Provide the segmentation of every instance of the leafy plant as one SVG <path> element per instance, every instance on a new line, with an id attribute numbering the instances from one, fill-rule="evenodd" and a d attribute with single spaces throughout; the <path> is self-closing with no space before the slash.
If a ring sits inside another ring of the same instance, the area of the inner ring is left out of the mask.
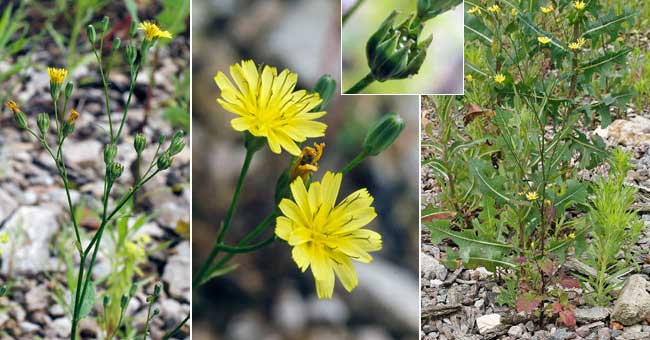
<path id="1" fill-rule="evenodd" d="M 591 227 L 592 240 L 584 257 L 588 264 L 598 271 L 595 277 L 585 275 L 585 279 L 594 290 L 588 295 L 594 304 L 607 305 L 611 300 L 610 292 L 621 285 L 622 281 L 616 278 L 629 272 L 631 265 L 636 264 L 631 258 L 631 248 L 638 240 L 643 224 L 636 212 L 628 210 L 634 201 L 637 189 L 624 184 L 626 176 L 631 167 L 629 162 L 630 156 L 624 151 L 620 149 L 615 149 L 609 162 L 610 168 L 607 178 L 601 177 L 595 180 L 591 186 L 594 193 L 591 203 L 589 212 L 586 217 L 586 221 Z M 620 261 L 618 257 L 621 252 L 628 254 L 625 261 Z"/>

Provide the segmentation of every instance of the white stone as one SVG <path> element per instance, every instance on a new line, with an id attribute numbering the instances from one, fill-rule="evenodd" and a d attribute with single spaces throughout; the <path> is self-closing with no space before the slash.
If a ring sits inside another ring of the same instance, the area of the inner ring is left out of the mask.
<path id="1" fill-rule="evenodd" d="M 475 320 L 480 334 L 484 334 L 497 328 L 501 323 L 501 315 L 494 313 L 496 314 L 490 314 L 479 317 Z"/>
<path id="2" fill-rule="evenodd" d="M 191 278 L 190 249 L 189 241 L 183 241 L 174 248 L 175 254 L 169 257 L 162 277 L 163 281 L 167 283 L 169 292 L 173 297 L 187 301 L 190 301 L 191 280 L 188 278 Z"/>

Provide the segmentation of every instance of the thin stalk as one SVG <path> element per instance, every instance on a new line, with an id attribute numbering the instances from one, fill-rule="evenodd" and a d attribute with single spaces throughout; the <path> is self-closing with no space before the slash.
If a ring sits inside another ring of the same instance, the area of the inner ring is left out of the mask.
<path id="1" fill-rule="evenodd" d="M 360 80 L 352 87 L 345 92 L 345 94 L 356 94 L 360 92 L 375 81 L 375 79 L 372 73 L 368 73 L 365 77 Z"/>
<path id="2" fill-rule="evenodd" d="M 341 171 L 342 174 L 345 174 L 351 170 L 363 161 L 368 155 L 365 151 L 365 150 L 360 152 L 357 156 L 346 165 Z"/>
<path id="3" fill-rule="evenodd" d="M 343 15 L 342 20 L 342 25 L 345 25 L 348 20 L 357 10 L 363 3 L 366 0 L 357 0 L 351 8 Z"/>
<path id="4" fill-rule="evenodd" d="M 103 88 L 107 113 L 107 116 L 109 124 L 109 131 L 111 143 L 115 143 L 115 137 L 113 131 L 112 121 L 111 116 L 110 102 L 108 90 L 108 84 L 104 72 L 102 61 L 101 50 L 98 55 L 96 48 L 95 50 L 93 45 L 93 51 L 95 55 L 98 62 L 100 74 L 101 79 L 103 84 Z M 102 35 L 102 44 L 104 37 Z"/>
<path id="5" fill-rule="evenodd" d="M 252 252 L 264 247 L 272 243 L 276 239 L 274 235 L 267 239 L 258 243 L 252 245 L 246 246 L 230 246 L 223 244 L 219 244 L 218 247 L 222 251 L 230 253 L 243 253 Z"/>
<path id="6" fill-rule="evenodd" d="M 189 312 L 188 315 L 173 329 L 165 334 L 162 339 L 165 340 L 169 339 L 177 333 L 188 321 L 190 317 L 190 316 Z"/>

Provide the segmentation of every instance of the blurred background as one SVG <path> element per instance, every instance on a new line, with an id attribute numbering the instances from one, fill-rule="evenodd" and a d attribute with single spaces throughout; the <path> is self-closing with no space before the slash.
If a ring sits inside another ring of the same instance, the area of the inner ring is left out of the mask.
<path id="1" fill-rule="evenodd" d="M 368 227 L 383 234 L 383 249 L 373 254 L 372 264 L 358 265 L 359 285 L 350 295 L 338 283 L 332 300 L 317 300 L 311 272 L 301 273 L 291 258 L 289 245 L 277 242 L 259 252 L 237 256 L 232 262 L 240 265 L 235 271 L 211 281 L 193 293 L 193 339 L 416 339 L 418 332 L 418 173 L 419 163 L 418 140 L 418 96 L 340 96 L 336 95 L 323 119 L 328 125 L 327 137 L 308 141 L 327 143 L 320 170 L 314 177 L 320 180 L 325 170 L 339 170 L 359 152 L 367 127 L 382 114 L 392 111 L 400 113 L 407 121 L 407 128 L 395 144 L 380 156 L 368 159 L 345 177 L 339 199 L 361 187 L 367 187 L 376 200 L 374 204 L 379 216 Z M 210 251 L 220 224 L 227 211 L 244 157 L 242 135 L 232 130 L 229 123 L 233 115 L 223 110 L 215 101 L 220 93 L 212 78 L 218 70 L 227 71 L 230 65 L 247 58 L 296 72 L 299 76 L 298 88 L 311 89 L 321 74 L 332 74 L 340 83 L 340 2 L 330 0 L 263 0 L 257 1 L 193 1 L 193 231 L 193 264 L 195 272 Z M 279 156 L 271 153 L 266 146 L 254 159 L 244 185 L 237 213 L 226 243 L 234 244 L 272 210 L 275 181 L 291 159 L 285 151 Z M 273 227 L 264 233 L 271 235 Z"/>
<path id="2" fill-rule="evenodd" d="M 433 33 L 433 41 L 427 51 L 427 57 L 418 74 L 409 79 L 393 80 L 382 82 L 375 82 L 363 91 L 363 93 L 392 94 L 463 94 L 463 5 L 426 22 L 422 37 L 427 37 Z M 343 28 L 342 41 L 343 88 L 344 92 L 369 73 L 365 48 L 368 39 L 379 27 L 393 9 L 401 12 L 395 22 L 400 23 L 407 18 L 409 14 L 415 11 L 417 7 L 417 0 L 375 0 L 364 2 L 348 20 Z M 344 14 L 359 0 L 342 0 Z"/>

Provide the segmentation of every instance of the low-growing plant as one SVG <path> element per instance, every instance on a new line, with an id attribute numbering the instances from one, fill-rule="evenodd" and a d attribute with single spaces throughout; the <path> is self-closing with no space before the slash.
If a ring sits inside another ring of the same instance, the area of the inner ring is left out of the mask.
<path id="1" fill-rule="evenodd" d="M 436 134 L 433 126 L 426 128 L 434 152 L 432 157 L 423 161 L 423 166 L 433 166 L 442 199 L 438 205 L 427 207 L 423 212 L 423 221 L 431 232 L 434 244 L 449 239 L 455 247 L 447 249 L 447 265 L 454 267 L 460 265 L 472 268 L 480 265 L 503 274 L 507 284 L 500 300 L 523 312 L 537 315 L 541 325 L 549 316 L 568 326 L 575 326 L 574 307 L 568 299 L 567 290 L 580 287 L 580 283 L 563 270 L 563 263 L 570 253 L 580 257 L 586 247 L 585 237 L 590 227 L 574 218 L 588 211 L 588 184 L 578 179 L 578 173 L 601 163 L 607 155 L 603 141 L 597 136 L 590 137 L 583 131 L 584 125 L 598 123 L 606 127 L 611 121 L 610 111 L 623 108 L 634 92 L 622 86 L 625 58 L 631 49 L 625 39 L 619 39 L 623 23 L 632 22 L 634 15 L 630 12 L 606 14 L 597 1 L 474 1 L 466 0 L 466 95 L 460 99 L 440 99 L 436 102 L 435 119 L 439 129 Z"/>
<path id="2" fill-rule="evenodd" d="M 596 305 L 607 305 L 611 300 L 611 291 L 620 286 L 623 282 L 619 277 L 630 272 L 632 266 L 636 264 L 632 257 L 631 249 L 637 241 L 643 227 L 643 223 L 638 217 L 637 212 L 629 209 L 635 200 L 636 188 L 624 185 L 625 178 L 631 167 L 629 154 L 620 149 L 615 149 L 609 162 L 610 170 L 607 177 L 601 177 L 595 180 L 591 185 L 593 193 L 589 212 L 586 216 L 586 222 L 590 227 L 591 242 L 584 256 L 587 264 L 596 269 L 597 273 L 595 277 L 584 275 L 584 279 L 594 289 L 587 295 Z M 619 259 L 620 254 L 628 254 L 623 259 Z"/>
<path id="3" fill-rule="evenodd" d="M 66 193 L 69 215 L 74 233 L 74 243 L 80 259 L 75 279 L 68 283 L 69 294 L 72 298 L 71 306 L 71 336 L 73 340 L 79 337 L 79 321 L 90 315 L 95 305 L 99 283 L 91 276 L 105 231 L 117 222 L 118 228 L 123 225 L 118 222 L 129 213 L 128 209 L 135 193 L 154 177 L 171 166 L 174 156 L 181 152 L 185 145 L 183 131 L 176 132 L 165 148 L 168 138 L 162 135 L 157 142 L 155 154 L 149 164 L 138 165 L 134 185 L 122 192 L 118 200 L 111 204 L 110 199 L 113 189 L 119 188 L 121 176 L 125 167 L 116 160 L 118 149 L 118 142 L 123 135 L 126 120 L 138 76 L 148 58 L 149 52 L 159 39 L 167 39 L 172 37 L 170 33 L 161 29 L 155 23 L 143 22 L 139 25 L 131 24 L 128 41 L 122 43 L 118 37 L 114 39 L 107 59 L 121 51 L 129 71 L 130 83 L 125 106 L 119 120 L 114 122 L 109 98 L 108 73 L 109 68 L 105 59 L 103 45 L 109 29 L 109 18 L 104 16 L 97 31 L 93 25 L 89 25 L 86 30 L 88 41 L 98 64 L 105 97 L 105 106 L 108 123 L 107 140 L 103 153 L 104 167 L 104 184 L 99 217 L 100 222 L 97 230 L 88 243 L 84 244 L 78 217 L 71 196 L 72 179 L 68 175 L 64 146 L 74 132 L 79 113 L 73 108 L 66 114 L 74 89 L 73 82 L 64 83 L 68 75 L 68 69 L 48 67 L 53 113 L 39 113 L 36 118 L 36 128 L 32 127 L 27 115 L 13 100 L 6 103 L 12 112 L 17 126 L 38 141 L 51 157 Z M 148 327 L 150 319 L 158 313 L 152 306 L 160 295 L 161 285 L 157 284 L 152 295 L 147 300 L 149 311 L 142 340 L 148 338 Z M 135 139 L 134 147 L 139 164 L 142 160 L 141 155 L 146 148 L 147 140 L 140 137 Z M 104 320 L 111 319 L 111 326 L 106 338 L 117 336 L 116 330 L 120 324 L 112 323 L 113 316 L 109 311 Z M 103 302 L 104 311 L 111 306 L 111 292 L 105 295 Z M 142 39 L 136 36 L 138 29 L 144 32 Z M 132 266 L 137 262 L 138 253 L 134 255 Z M 109 281 L 109 286 L 115 286 L 116 282 L 111 282 L 112 277 Z M 121 309 L 125 308 L 125 304 L 120 300 Z"/>

